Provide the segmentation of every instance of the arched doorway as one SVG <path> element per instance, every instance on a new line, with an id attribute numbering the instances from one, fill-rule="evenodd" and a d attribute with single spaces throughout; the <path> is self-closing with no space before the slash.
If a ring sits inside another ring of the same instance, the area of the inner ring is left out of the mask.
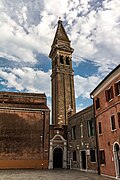
<path id="1" fill-rule="evenodd" d="M 63 166 L 63 152 L 61 148 L 55 148 L 53 154 L 53 168 L 62 168 Z"/>
<path id="2" fill-rule="evenodd" d="M 116 144 L 115 142 L 113 147 L 114 153 L 114 159 L 115 165 L 116 177 L 120 177 L 120 147 L 118 143 L 116 141 Z"/>

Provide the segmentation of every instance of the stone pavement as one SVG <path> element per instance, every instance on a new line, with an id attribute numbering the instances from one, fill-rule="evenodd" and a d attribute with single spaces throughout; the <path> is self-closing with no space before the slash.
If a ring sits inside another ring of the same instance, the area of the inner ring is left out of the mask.
<path id="1" fill-rule="evenodd" d="M 0 170 L 0 180 L 111 180 L 111 178 L 107 178 L 102 176 L 99 176 L 96 174 L 91 173 L 83 172 L 76 170 L 64 170 L 60 169 L 58 170 Z"/>

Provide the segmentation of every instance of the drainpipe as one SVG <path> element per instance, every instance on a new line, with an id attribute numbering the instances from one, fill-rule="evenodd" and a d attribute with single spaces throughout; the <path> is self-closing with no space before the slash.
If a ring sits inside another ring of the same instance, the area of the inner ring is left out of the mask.
<path id="1" fill-rule="evenodd" d="M 92 95 L 90 96 L 93 101 L 93 109 L 94 113 L 95 125 L 95 130 L 96 144 L 97 156 L 98 170 L 98 175 L 102 174 L 101 173 L 100 168 L 100 163 L 99 150 L 99 146 L 98 137 L 97 126 L 95 113 L 94 100 Z"/>

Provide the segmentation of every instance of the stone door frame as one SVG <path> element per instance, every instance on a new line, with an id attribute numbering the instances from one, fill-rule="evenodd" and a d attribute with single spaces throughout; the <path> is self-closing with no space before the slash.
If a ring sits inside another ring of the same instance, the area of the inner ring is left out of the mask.
<path id="1" fill-rule="evenodd" d="M 120 159 L 117 159 L 120 158 L 120 156 L 119 158 L 118 156 L 116 148 L 116 144 L 117 145 L 119 146 L 119 150 L 120 152 L 120 144 L 118 142 L 114 142 L 113 147 L 114 163 L 115 165 L 115 170 L 116 178 L 119 178 L 120 177 L 120 173 L 119 170 L 120 172 L 119 168 L 120 169 L 119 165 L 120 167 L 120 161 L 119 163 Z"/>
<path id="2" fill-rule="evenodd" d="M 62 135 L 58 134 L 56 134 L 50 141 L 49 156 L 49 164 L 48 169 L 53 169 L 53 157 L 54 149 L 57 148 L 61 148 L 63 151 L 63 168 L 65 168 L 66 170 L 67 166 L 67 140 L 64 139 Z M 60 140 L 57 140 L 58 137 Z"/>

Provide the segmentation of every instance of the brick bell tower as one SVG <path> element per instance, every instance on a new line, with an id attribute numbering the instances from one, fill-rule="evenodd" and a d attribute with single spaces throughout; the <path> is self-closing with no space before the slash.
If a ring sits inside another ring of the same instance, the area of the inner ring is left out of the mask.
<path id="1" fill-rule="evenodd" d="M 58 25 L 51 49 L 49 56 L 52 60 L 52 73 L 51 77 L 52 87 L 52 124 L 54 124 L 56 126 L 68 125 L 68 112 L 70 109 L 72 114 L 76 113 L 75 102 L 74 83 L 74 72 L 72 68 L 72 58 L 73 48 L 71 48 L 70 43 L 70 41 L 66 33 L 61 20 L 59 20 L 58 23 Z"/>
<path id="2" fill-rule="evenodd" d="M 52 72 L 51 76 L 52 88 L 52 123 L 50 126 L 50 138 L 49 159 L 49 169 L 58 168 L 67 168 L 67 163 L 68 165 L 67 158 L 67 134 L 68 116 L 68 112 L 72 114 L 76 113 L 75 106 L 74 83 L 74 72 L 72 68 L 72 56 L 73 50 L 70 45 L 70 41 L 66 33 L 61 20 L 59 20 L 56 32 L 51 49 L 49 56 L 52 60 Z"/>

